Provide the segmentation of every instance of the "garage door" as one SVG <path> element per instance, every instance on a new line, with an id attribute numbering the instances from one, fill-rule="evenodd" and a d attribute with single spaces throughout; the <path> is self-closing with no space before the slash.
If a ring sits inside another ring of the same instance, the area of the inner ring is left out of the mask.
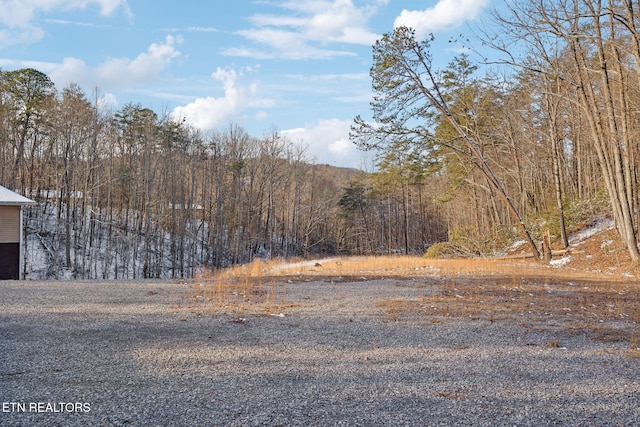
<path id="1" fill-rule="evenodd" d="M 19 243 L 0 243 L 0 280 L 19 280 L 19 261 L 20 247 Z"/>

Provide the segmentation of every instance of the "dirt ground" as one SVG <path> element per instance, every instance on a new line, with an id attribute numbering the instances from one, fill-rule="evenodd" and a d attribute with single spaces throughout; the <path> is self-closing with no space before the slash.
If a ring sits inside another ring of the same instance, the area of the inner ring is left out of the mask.
<path id="1" fill-rule="evenodd" d="M 616 300 L 612 291 L 625 292 L 622 281 L 602 291 L 615 299 L 585 313 L 564 310 L 576 306 L 582 292 L 600 290 L 599 283 L 573 280 L 564 283 L 542 277 L 530 282 L 505 276 L 475 277 L 442 277 L 430 266 L 414 267 L 414 274 L 381 276 L 381 265 L 360 259 L 337 261 L 347 268 L 352 263 L 378 272 L 358 275 L 305 275 L 242 277 L 196 282 L 113 281 L 109 282 L 0 282 L 2 300 L 0 314 L 0 391 L 4 402 L 17 404 L 0 414 L 0 426 L 162 425 L 166 426 L 363 425 L 419 426 L 446 425 L 505 426 L 577 425 L 585 426 L 635 425 L 640 395 L 638 350 L 630 349 L 632 321 L 626 315 L 628 299 Z M 323 267 L 313 264 L 307 267 L 318 274 Z M 401 259 L 390 270 L 395 274 Z"/>
<path id="2" fill-rule="evenodd" d="M 383 279 L 398 288 L 420 286 L 431 290 L 436 283 L 438 292 L 425 292 L 418 297 L 405 298 L 398 296 L 381 299 L 379 307 L 389 319 L 396 321 L 417 316 L 426 319 L 461 319 L 497 321 L 514 321 L 533 328 L 551 322 L 577 334 L 585 334 L 601 342 L 625 343 L 632 357 L 640 357 L 640 283 L 635 275 L 636 269 L 612 237 L 609 230 L 574 247 L 570 255 L 554 259 L 551 264 L 525 259 L 464 259 L 430 260 L 417 257 L 345 257 L 267 265 L 259 263 L 226 272 L 216 277 L 200 277 L 195 280 L 194 296 L 212 311 L 242 313 L 258 308 L 270 314 L 284 310 L 287 305 L 286 287 L 305 282 L 350 283 Z"/>
<path id="3" fill-rule="evenodd" d="M 0 425 L 474 425 L 485 426 L 508 425 L 632 425 L 638 418 L 640 343 L 640 284 L 637 272 L 609 229 L 573 246 L 570 254 L 545 264 L 527 259 L 426 259 L 419 257 L 337 257 L 314 260 L 261 261 L 199 276 L 193 280 L 166 282 L 54 282 L 0 283 L 3 296 L 0 327 L 0 350 L 3 402 L 83 402 L 91 407 L 91 413 L 3 413 Z"/>

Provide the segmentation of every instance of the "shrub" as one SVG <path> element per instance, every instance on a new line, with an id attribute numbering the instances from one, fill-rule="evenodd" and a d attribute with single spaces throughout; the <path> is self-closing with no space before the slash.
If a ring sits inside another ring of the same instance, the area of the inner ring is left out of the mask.
<path id="1" fill-rule="evenodd" d="M 446 257 L 449 253 L 450 249 L 450 244 L 447 242 L 436 242 L 429 247 L 424 255 L 424 258 L 433 259 Z"/>

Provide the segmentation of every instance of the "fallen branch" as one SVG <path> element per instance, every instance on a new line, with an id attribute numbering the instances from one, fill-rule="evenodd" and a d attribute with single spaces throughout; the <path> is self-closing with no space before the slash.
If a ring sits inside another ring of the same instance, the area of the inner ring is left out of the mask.
<path id="1" fill-rule="evenodd" d="M 551 253 L 552 257 L 557 256 L 561 256 L 573 254 L 582 254 L 586 252 L 584 250 L 580 250 L 569 248 L 565 249 L 559 250 L 552 250 Z M 523 253 L 521 254 L 517 254 L 505 256 L 499 259 L 521 259 L 534 258 L 534 255 L 531 253 Z"/>

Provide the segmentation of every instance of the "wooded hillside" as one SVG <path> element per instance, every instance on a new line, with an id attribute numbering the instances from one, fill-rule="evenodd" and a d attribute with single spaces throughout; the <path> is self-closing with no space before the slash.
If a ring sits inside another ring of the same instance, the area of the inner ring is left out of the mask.
<path id="1" fill-rule="evenodd" d="M 262 136 L 251 136 L 238 126 L 205 134 L 135 103 L 109 112 L 75 85 L 57 89 L 46 75 L 32 68 L 0 73 L 0 183 L 40 202 L 27 210 L 27 234 L 47 252 L 50 278 L 64 268 L 77 278 L 191 277 L 197 270 L 247 262 L 256 257 L 284 257 L 328 254 L 423 253 L 434 255 L 496 254 L 524 235 L 529 236 L 535 253 L 546 234 L 557 248 L 566 247 L 570 229 L 599 215 L 613 217 L 620 240 L 634 261 L 639 261 L 638 244 L 640 105 L 640 36 L 637 5 L 625 1 L 548 0 L 537 2 L 517 2 L 495 20 L 504 32 L 484 39 L 506 58 L 508 73 L 480 67 L 463 53 L 441 70 L 432 68 L 431 40 L 415 40 L 410 29 L 400 28 L 385 36 L 373 47 L 373 123 L 356 117 L 351 138 L 363 149 L 378 150 L 377 170 L 369 173 L 312 164 L 301 146 L 274 130 Z"/>
<path id="2" fill-rule="evenodd" d="M 446 239 L 446 228 L 433 209 L 432 196 L 421 183 L 397 192 L 393 186 L 374 194 L 370 188 L 349 182 L 362 175 L 356 170 L 311 164 L 303 149 L 275 131 L 261 137 L 250 136 L 239 126 L 230 125 L 226 130 L 204 134 L 138 105 L 127 105 L 115 112 L 102 111 L 76 85 L 57 91 L 46 75 L 32 68 L 3 73 L 0 112 L 0 182 L 40 202 L 26 211 L 26 233 L 31 244 L 27 246 L 27 272 L 40 267 L 29 265 L 29 251 L 45 250 L 48 277 L 57 277 L 61 272 L 79 278 L 191 277 L 198 270 L 247 262 L 255 257 L 306 256 L 310 254 L 420 252 L 434 241 Z"/>

